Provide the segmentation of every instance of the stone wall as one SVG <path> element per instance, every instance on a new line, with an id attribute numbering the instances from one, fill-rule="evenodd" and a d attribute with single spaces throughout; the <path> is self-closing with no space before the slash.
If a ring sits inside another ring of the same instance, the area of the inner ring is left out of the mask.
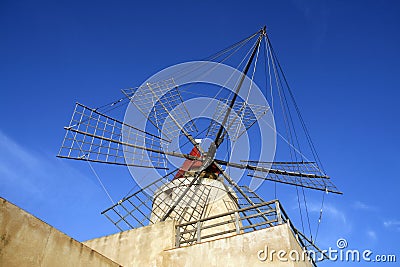
<path id="1" fill-rule="evenodd" d="M 116 263 L 88 247 L 66 235 L 21 209 L 0 197 L 0 266 L 14 267 L 53 266 L 72 266 L 76 267 L 99 266 L 121 266 Z"/>

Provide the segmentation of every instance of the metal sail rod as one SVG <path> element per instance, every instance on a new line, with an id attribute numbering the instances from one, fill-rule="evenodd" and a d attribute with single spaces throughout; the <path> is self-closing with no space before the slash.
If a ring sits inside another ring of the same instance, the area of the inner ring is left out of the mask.
<path id="1" fill-rule="evenodd" d="M 112 165 L 116 165 L 132 167 L 151 168 L 158 169 L 162 169 L 167 170 L 170 168 L 164 167 L 150 166 L 146 166 L 138 164 L 123 163 L 115 162 L 110 162 L 102 160 L 90 159 L 85 156 L 83 156 L 80 158 L 73 158 L 66 156 L 60 155 L 55 156 L 58 158 L 70 159 L 75 160 L 82 160 L 91 162 L 108 164 Z"/>
<path id="2" fill-rule="evenodd" d="M 180 154 L 182 153 L 164 151 L 137 145 L 132 144 L 115 140 L 110 138 L 105 137 L 96 135 L 91 133 L 78 130 L 68 127 L 64 127 L 66 130 L 74 132 L 95 138 L 99 138 L 99 139 L 111 142 L 125 146 L 141 149 L 147 151 L 176 157 L 189 159 L 194 160 L 199 160 L 199 158 L 188 154 Z"/>
<path id="3" fill-rule="evenodd" d="M 275 164 L 283 164 L 281 165 L 288 164 L 314 164 L 317 162 L 311 161 L 266 161 L 248 160 L 240 160 L 240 162 L 254 163 L 258 163 Z"/>
<path id="4" fill-rule="evenodd" d="M 263 172 L 276 174 L 281 175 L 312 178 L 318 178 L 329 179 L 330 177 L 326 175 L 320 175 L 305 173 L 296 172 L 279 170 L 275 169 L 271 169 L 262 167 L 245 164 L 232 163 L 216 159 L 215 158 L 215 162 L 216 162 L 223 165 L 237 168 L 242 169 L 246 169 Z"/>
<path id="5" fill-rule="evenodd" d="M 329 187 L 322 187 L 320 188 L 307 185 L 303 184 L 298 184 L 294 182 L 286 181 L 282 181 L 266 177 L 263 177 L 255 175 L 252 175 L 250 176 L 259 179 L 261 179 L 271 181 L 285 184 L 298 186 L 310 189 L 333 193 L 337 194 L 342 195 L 343 193 L 339 191 L 329 189 Z"/>
<path id="6" fill-rule="evenodd" d="M 185 196 L 198 179 L 199 179 L 200 175 L 198 174 L 196 174 L 196 175 L 192 180 L 190 183 L 181 194 L 179 197 L 169 209 L 162 218 L 161 221 L 165 221 L 173 211 L 179 204 L 180 202 Z"/>
<path id="7" fill-rule="evenodd" d="M 263 36 L 264 36 L 266 31 L 266 27 L 264 26 L 262 30 L 259 31 L 260 35 L 257 40 L 256 44 L 248 61 L 245 67 L 238 85 L 236 89 L 235 93 L 231 101 L 221 125 L 217 133 L 214 143 L 216 144 L 217 148 L 219 147 L 223 140 L 222 133 L 231 111 L 234 105 L 245 78 L 251 65 L 260 44 Z"/>

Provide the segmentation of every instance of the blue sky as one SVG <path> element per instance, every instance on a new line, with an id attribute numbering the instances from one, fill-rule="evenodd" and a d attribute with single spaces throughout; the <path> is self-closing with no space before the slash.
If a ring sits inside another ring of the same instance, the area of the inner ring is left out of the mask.
<path id="1" fill-rule="evenodd" d="M 399 2 L 393 1 L 245 1 L 160 2 L 106 1 L 1 1 L 0 6 L 0 115 L 0 195 L 78 240 L 84 240 L 115 232 L 114 226 L 99 214 L 110 202 L 86 162 L 72 162 L 55 158 L 63 136 L 63 127 L 68 123 L 74 103 L 78 101 L 94 107 L 121 97 L 120 89 L 139 85 L 152 74 L 168 66 L 190 60 L 201 59 L 249 35 L 265 25 L 292 87 L 325 168 L 338 187 L 344 192 L 343 196 L 328 195 L 319 236 L 320 247 L 335 246 L 336 239 L 346 237 L 351 248 L 370 249 L 377 253 L 397 254 L 399 259 L 400 218 L 398 190 L 400 183 L 396 168 L 399 164 L 400 134 L 398 100 L 400 96 L 398 74 L 400 70 Z M 96 169 L 110 191 L 118 195 L 120 188 L 130 184 L 128 169 L 95 165 Z M 319 202 L 310 203 L 310 212 L 317 216 Z M 290 196 L 286 206 L 291 214 Z"/>

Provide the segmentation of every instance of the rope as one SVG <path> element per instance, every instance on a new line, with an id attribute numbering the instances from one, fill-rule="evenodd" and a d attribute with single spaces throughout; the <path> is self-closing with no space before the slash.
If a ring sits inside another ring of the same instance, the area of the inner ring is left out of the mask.
<path id="1" fill-rule="evenodd" d="M 257 50 L 257 52 L 254 63 L 253 71 L 252 73 L 250 87 L 247 95 L 242 107 L 241 108 L 239 112 L 244 108 L 248 101 L 252 87 L 256 70 L 257 66 L 258 59 L 260 47 L 260 45 Z M 235 140 L 231 149 L 231 151 L 234 151 L 236 144 L 236 140 Z M 245 114 L 245 113 L 243 110 L 241 117 L 241 121 L 243 121 L 243 118 Z M 239 126 L 236 130 L 235 135 L 236 136 L 237 136 L 240 128 Z M 229 151 L 227 150 L 226 154 L 229 154 Z M 249 50 L 250 51 L 253 49 Z M 228 142 L 227 143 L 228 145 Z"/>
<path id="2" fill-rule="evenodd" d="M 298 151 L 302 152 L 301 151 L 301 149 L 300 144 L 298 140 L 298 136 L 295 128 L 294 125 L 293 119 L 291 114 L 288 102 L 286 96 L 284 89 L 283 92 L 283 97 L 287 108 L 290 121 L 289 127 L 292 126 L 292 129 L 289 129 L 289 131 L 293 130 L 293 134 L 295 138 L 296 139 L 294 139 L 297 145 Z M 307 202 L 306 197 L 304 191 L 304 187 L 301 187 L 303 197 L 304 201 L 304 205 L 306 210 L 306 216 L 307 218 L 309 231 L 311 240 L 312 240 L 312 234 L 310 220 L 309 215 Z M 285 88 L 282 85 L 281 77 L 279 75 L 279 82 L 281 86 L 281 88 Z M 297 157 L 297 153 L 294 153 L 295 157 L 295 160 L 298 161 Z M 300 170 L 299 165 L 296 165 L 298 171 L 300 172 Z M 302 182 L 300 179 L 300 183 L 302 184 Z M 274 54 L 275 58 L 276 60 L 276 56 Z"/>
<path id="3" fill-rule="evenodd" d="M 219 61 L 216 61 L 219 63 L 216 67 L 220 64 L 221 64 L 227 60 L 231 57 L 246 44 L 258 34 L 253 34 L 253 35 L 243 40 L 228 48 L 223 50 L 224 51 L 216 54 L 218 55 L 213 55 L 206 58 L 201 61 L 211 61 L 230 51 L 235 48 L 237 49 L 224 58 Z M 200 68 L 205 64 L 207 64 L 207 62 L 204 63 L 204 64 L 196 65 L 194 69 L 188 69 L 184 70 L 174 73 L 175 77 L 178 78 L 178 79 L 187 75 L 195 70 Z M 214 69 L 212 69 L 206 72 L 206 73 L 210 72 Z"/>
<path id="4" fill-rule="evenodd" d="M 293 138 L 289 121 L 288 116 L 286 109 L 287 105 L 287 100 L 285 103 L 283 100 L 284 95 L 283 92 L 282 85 L 280 81 L 279 74 L 277 67 L 275 63 L 275 59 L 272 53 L 271 47 L 269 44 L 268 49 L 268 54 L 271 60 L 271 63 L 273 68 L 275 80 L 275 83 L 277 87 L 280 104 L 282 110 L 285 128 L 287 139 L 288 137 L 288 142 L 290 143 L 289 150 L 291 161 L 294 161 L 294 157 L 297 162 L 297 157 L 295 152 L 294 154 L 292 149 L 291 149 L 293 142 L 292 143 Z M 296 193 L 300 216 L 302 229 L 302 232 L 304 232 L 304 226 L 303 215 L 301 206 L 299 193 L 297 184 L 296 186 Z"/>
<path id="5" fill-rule="evenodd" d="M 107 195 L 113 205 L 115 205 L 115 203 L 112 198 L 108 191 L 104 185 L 102 181 L 97 173 L 90 162 L 90 161 L 87 160 L 87 162 L 89 165 L 92 171 L 96 177 L 97 179 L 104 191 Z"/>
<path id="6" fill-rule="evenodd" d="M 112 198 L 108 191 L 104 185 L 102 181 L 97 173 L 91 163 L 88 159 L 82 148 L 82 145 L 78 144 L 80 143 L 77 143 L 81 152 L 85 155 L 86 162 L 87 162 L 90 168 L 94 174 L 104 191 L 106 193 L 112 204 L 113 205 L 115 205 L 115 203 Z"/>
<path id="7" fill-rule="evenodd" d="M 248 104 L 248 101 L 252 87 L 254 80 L 254 76 L 256 71 L 258 59 L 260 47 L 260 45 L 257 50 L 257 53 L 255 58 L 253 70 L 250 82 L 250 86 L 245 100 L 242 107 L 240 108 L 239 112 L 241 112 L 244 108 L 245 110 L 245 105 Z M 236 130 L 235 134 L 235 138 L 238 135 L 240 128 L 239 126 Z M 241 120 L 242 122 L 245 114 L 244 110 L 241 115 L 240 121 Z M 233 145 L 232 150 L 233 151 L 236 145 L 236 140 Z M 235 119 L 236 121 L 236 118 Z"/>
<path id="8" fill-rule="evenodd" d="M 268 37 L 265 37 L 268 43 L 272 53 L 273 57 L 274 57 L 279 69 L 279 71 L 282 76 L 289 94 L 295 108 L 295 110 L 299 119 L 309 145 L 313 156 L 317 164 L 315 167 L 322 172 L 325 173 L 322 163 L 316 150 L 304 121 L 302 117 L 298 106 L 296 102 L 292 91 L 290 87 L 281 65 L 277 58 L 276 54 Z M 304 188 L 302 188 L 307 217 L 309 228 L 311 240 L 312 240 L 312 234 L 310 222 L 307 202 L 306 197 L 304 192 Z M 316 235 L 317 235 L 322 215 L 322 210 L 323 208 L 324 196 L 321 207 L 320 215 L 318 223 Z M 296 132 L 294 128 L 294 132 L 299 150 L 301 152 L 300 144 L 299 144 Z M 280 80 L 281 84 L 283 82 Z M 281 76 L 279 76 L 279 80 L 280 78 Z"/>
<path id="9" fill-rule="evenodd" d="M 286 77 L 280 64 L 278 60 L 277 59 L 277 63 L 288 90 L 290 96 L 295 108 L 300 121 L 304 131 L 306 135 L 306 137 L 312 151 L 314 157 L 318 163 L 318 164 L 321 168 L 323 173 L 325 173 L 324 169 L 314 145 L 303 118 L 302 117 L 301 113 L 296 101 L 295 100 L 293 93 L 290 87 Z M 274 55 L 276 55 L 275 54 L 274 50 L 268 37 L 267 36 L 267 40 L 269 44 Z"/>
<path id="10" fill-rule="evenodd" d="M 241 68 L 240 67 L 243 63 L 247 57 L 250 53 L 252 49 L 251 49 L 250 49 L 238 65 L 237 68 Z M 224 87 L 225 86 L 221 86 L 219 90 L 214 97 L 217 98 L 217 97 L 222 91 Z M 204 111 L 206 111 L 211 104 L 211 103 L 212 102 L 208 103 L 206 107 L 205 107 L 200 115 L 202 115 Z M 233 56 L 232 55 L 238 51 L 242 46 L 237 49 L 231 54 L 227 57 Z M 206 130 L 207 130 L 207 128 L 195 136 L 197 137 Z M 195 123 L 199 118 L 200 120 L 200 116 L 194 120 L 193 123 Z M 193 84 L 186 88 L 187 91 L 191 86 L 192 88 Z M 257 44 L 255 42 L 252 46 L 252 48 Z M 189 140 L 184 143 L 185 146 L 188 142 L 189 144 Z M 231 77 L 232 79 L 233 73 L 228 80 L 227 83 Z M 207 72 L 207 73 L 212 71 L 214 69 L 212 69 Z M 237 80 L 235 85 L 239 84 Z M 229 96 L 233 93 L 231 92 L 230 92 Z M 205 75 L 207 74 L 202 74 Z M 222 63 L 221 61 L 220 63 Z"/>
<path id="11" fill-rule="evenodd" d="M 323 192 L 322 201 L 319 215 L 317 227 L 315 236 L 314 241 L 315 242 L 316 242 L 319 231 L 320 224 L 322 219 L 323 210 L 324 206 L 325 194 L 328 194 L 327 190 L 326 192 Z"/>

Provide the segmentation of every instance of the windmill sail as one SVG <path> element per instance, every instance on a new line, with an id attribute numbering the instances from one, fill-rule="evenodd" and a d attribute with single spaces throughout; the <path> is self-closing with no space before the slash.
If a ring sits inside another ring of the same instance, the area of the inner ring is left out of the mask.
<path id="1" fill-rule="evenodd" d="M 138 88 L 123 89 L 123 92 L 130 100 L 147 118 L 168 140 L 172 140 L 176 136 L 182 131 L 186 134 L 197 132 L 196 126 L 191 118 L 189 113 L 183 101 L 179 90 L 173 79 L 153 83 L 148 83 Z"/>
<path id="2" fill-rule="evenodd" d="M 232 110 L 229 114 L 227 121 L 224 128 L 223 138 L 228 137 L 225 135 L 228 135 L 231 141 L 235 141 L 247 131 L 252 126 L 264 115 L 269 111 L 269 107 L 254 104 L 250 104 L 245 101 L 237 100 L 236 101 L 233 106 Z M 215 138 L 223 120 L 224 116 L 227 112 L 229 108 L 228 104 L 228 100 L 219 100 L 209 127 L 207 131 L 207 137 L 214 139 Z"/>
<path id="3" fill-rule="evenodd" d="M 162 147 L 167 141 L 155 135 L 148 133 L 119 121 L 88 107 L 77 102 L 69 126 L 65 127 L 66 134 L 59 152 L 58 157 L 72 159 L 121 165 L 157 168 L 166 169 L 166 163 Z"/>
<path id="4" fill-rule="evenodd" d="M 183 191 L 188 189 L 184 196 L 172 210 L 173 214 L 169 214 L 170 217 L 175 219 L 180 223 L 185 223 L 202 218 L 203 212 L 205 209 L 210 191 L 209 187 L 202 185 L 201 179 L 196 180 L 196 183 L 191 184 L 193 177 L 182 177 L 179 179 L 173 179 L 177 170 L 175 170 L 134 193 L 122 199 L 116 204 L 107 209 L 102 212 L 109 220 L 121 230 L 127 230 L 157 222 L 162 220 L 175 203 L 178 198 L 183 195 Z"/>
<path id="5" fill-rule="evenodd" d="M 245 163 L 247 164 L 228 162 L 216 159 L 216 162 L 223 165 L 241 169 L 245 169 L 248 170 L 248 176 L 260 179 L 287 184 L 294 185 L 306 188 L 329 192 L 338 194 L 342 194 L 331 181 L 329 176 L 323 174 L 321 170 L 314 164 L 300 162 L 286 163 L 280 163 L 256 162 L 252 161 L 253 164 Z"/>

